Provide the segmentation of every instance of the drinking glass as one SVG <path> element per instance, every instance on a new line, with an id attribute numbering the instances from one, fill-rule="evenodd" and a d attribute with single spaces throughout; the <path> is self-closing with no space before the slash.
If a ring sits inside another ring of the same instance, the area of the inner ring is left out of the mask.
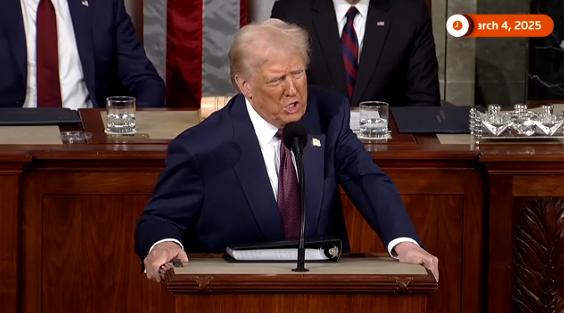
<path id="1" fill-rule="evenodd" d="M 136 122 L 135 118 L 136 102 L 134 97 L 126 96 L 114 96 L 106 98 L 106 106 L 107 115 L 105 132 L 108 134 L 134 134 L 136 131 Z"/>
<path id="2" fill-rule="evenodd" d="M 388 127 L 389 105 L 388 103 L 380 101 L 364 101 L 359 104 L 360 117 L 359 138 L 369 140 L 378 140 L 390 138 Z"/>

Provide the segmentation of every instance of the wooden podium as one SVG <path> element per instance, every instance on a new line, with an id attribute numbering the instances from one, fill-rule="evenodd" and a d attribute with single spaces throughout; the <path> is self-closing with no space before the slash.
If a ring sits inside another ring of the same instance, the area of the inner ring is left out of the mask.
<path id="1" fill-rule="evenodd" d="M 293 263 L 232 263 L 219 258 L 192 258 L 186 267 L 175 267 L 168 272 L 162 285 L 163 299 L 162 312 L 169 313 L 192 312 L 208 313 L 231 312 L 259 313 L 288 312 L 378 312 L 421 313 L 426 312 L 427 295 L 435 291 L 438 285 L 430 272 L 418 265 L 403 264 L 389 258 L 365 257 L 341 258 L 337 263 L 305 263 L 310 272 L 296 273 L 291 270 L 297 265 Z"/>

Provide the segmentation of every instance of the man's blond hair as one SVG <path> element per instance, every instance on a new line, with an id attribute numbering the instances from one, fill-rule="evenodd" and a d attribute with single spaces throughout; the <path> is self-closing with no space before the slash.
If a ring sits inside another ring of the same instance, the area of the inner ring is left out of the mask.
<path id="1" fill-rule="evenodd" d="M 230 63 L 230 74 L 233 85 L 237 88 L 234 79 L 236 74 L 248 77 L 262 65 L 266 61 L 266 57 L 262 55 L 266 49 L 279 49 L 299 55 L 306 66 L 309 62 L 309 55 L 310 51 L 308 34 L 306 30 L 294 24 L 288 23 L 278 19 L 269 19 L 261 23 L 255 23 L 244 26 L 236 35 L 232 44 L 228 55 Z"/>

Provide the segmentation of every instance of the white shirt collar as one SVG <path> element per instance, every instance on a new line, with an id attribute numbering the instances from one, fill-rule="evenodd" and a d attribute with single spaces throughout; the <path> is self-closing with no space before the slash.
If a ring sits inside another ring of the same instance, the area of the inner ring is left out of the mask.
<path id="1" fill-rule="evenodd" d="M 333 0 L 337 21 L 342 21 L 340 20 L 346 19 L 346 14 L 349 9 L 351 5 L 345 0 Z M 370 0 L 360 0 L 357 4 L 351 6 L 353 6 L 354 6 L 358 9 L 359 13 L 362 17 L 366 19 Z"/>
<path id="2" fill-rule="evenodd" d="M 269 123 L 260 116 L 255 110 L 252 106 L 247 98 L 245 98 L 246 105 L 248 113 L 256 134 L 260 146 L 262 147 L 268 144 L 274 137 L 279 128 Z"/>

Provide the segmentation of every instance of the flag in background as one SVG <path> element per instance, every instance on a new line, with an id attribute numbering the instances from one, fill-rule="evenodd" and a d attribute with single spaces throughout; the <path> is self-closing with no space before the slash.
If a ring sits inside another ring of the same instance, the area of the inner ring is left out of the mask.
<path id="1" fill-rule="evenodd" d="M 167 90 L 167 107 L 180 107 L 199 108 L 201 96 L 212 96 L 233 95 L 235 92 L 230 81 L 227 53 L 235 34 L 241 26 L 247 23 L 247 0 L 148 0 L 143 2 L 143 34 L 144 46 L 148 56 L 166 82 Z"/>

